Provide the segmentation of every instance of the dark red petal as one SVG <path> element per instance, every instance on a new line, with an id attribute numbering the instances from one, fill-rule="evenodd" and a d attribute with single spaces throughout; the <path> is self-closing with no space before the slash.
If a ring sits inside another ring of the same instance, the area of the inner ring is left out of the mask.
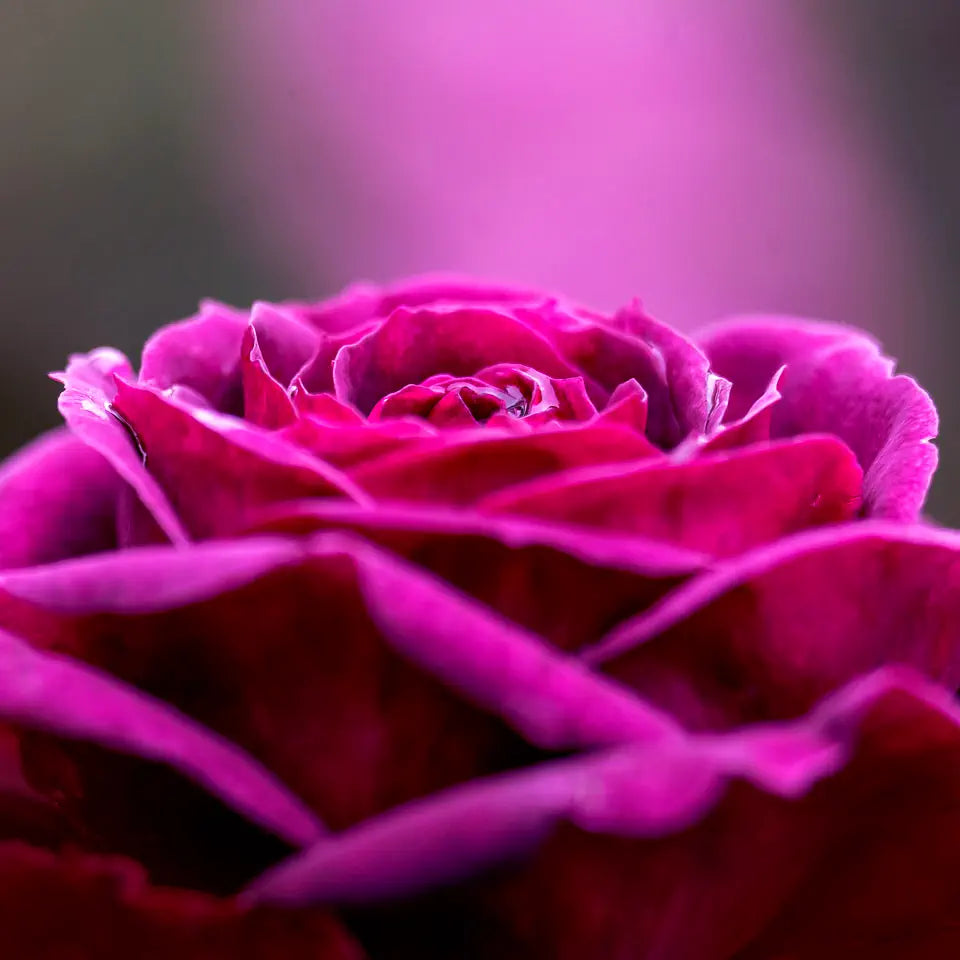
<path id="1" fill-rule="evenodd" d="M 199 545 L 188 550 L 152 548 L 3 575 L 0 618 L 39 646 L 57 648 L 99 666 L 173 706 L 250 751 L 336 827 L 432 789 L 500 768 L 527 753 L 506 724 L 543 749 L 564 749 L 661 733 L 673 724 L 605 680 L 432 577 L 367 544 L 339 535 L 322 535 L 311 542 L 257 539 Z"/>
<path id="2" fill-rule="evenodd" d="M 363 952 L 338 921 L 323 911 L 242 910 L 232 900 L 221 900 L 196 892 L 148 886 L 142 870 L 129 861 L 72 854 L 55 855 L 15 843 L 0 844 L 0 925 L 4 957 L 18 960 L 234 960 L 363 960 Z"/>
<path id="3" fill-rule="evenodd" d="M 796 724 L 748 729 L 713 738 L 672 739 L 536 768 L 471 784 L 405 807 L 321 842 L 268 873 L 249 890 L 249 901 L 290 905 L 398 901 L 397 907 L 353 914 L 373 954 L 386 959 L 448 957 L 450 944 L 436 930 L 470 930 L 460 956 L 578 960 L 596 957 L 698 960 L 879 957 L 890 960 L 916 955 L 944 960 L 960 949 L 960 816 L 960 713 L 948 693 L 895 670 L 864 677 Z M 434 896 L 410 897 L 447 887 Z"/>
<path id="4" fill-rule="evenodd" d="M 318 461 L 272 433 L 216 412 L 187 408 L 147 388 L 121 382 L 114 405 L 137 436 L 151 477 L 158 481 L 185 524 L 197 538 L 224 535 L 247 523 L 252 512 L 269 502 L 313 496 L 363 497 L 349 480 L 332 467 Z"/>
<path id="5" fill-rule="evenodd" d="M 434 374 L 443 373 L 455 376 L 468 376 L 485 367 L 504 362 L 523 364 L 554 377 L 574 377 L 579 372 L 560 356 L 549 341 L 516 318 L 494 309 L 461 307 L 448 309 L 397 309 L 378 327 L 358 342 L 344 346 L 337 355 L 333 370 L 337 397 L 355 404 L 363 413 L 368 413 L 380 398 L 409 384 L 422 381 Z"/>
<path id="6" fill-rule="evenodd" d="M 621 465 L 607 465 L 551 475 L 496 492 L 476 505 L 481 512 L 523 515 L 649 537 L 718 556 L 739 553 L 782 536 L 816 525 L 850 519 L 859 508 L 860 470 L 852 453 L 835 437 L 809 437 L 683 461 L 655 459 Z"/>
<path id="7" fill-rule="evenodd" d="M 910 664 L 953 688 L 960 684 L 960 538 L 952 532 L 865 522 L 835 531 L 823 531 L 789 539 L 732 561 L 679 589 L 648 613 L 620 626 L 587 658 L 682 718 L 687 726 L 717 728 L 750 721 L 794 716 L 806 710 L 815 700 L 860 673 L 890 662 Z"/>
<path id="8" fill-rule="evenodd" d="M 331 529 L 349 529 L 425 568 L 502 614 L 564 649 L 575 650 L 598 639 L 615 624 L 648 607 L 670 589 L 707 564 L 703 556 L 639 538 L 575 530 L 568 527 L 509 517 L 490 518 L 473 513 L 416 506 L 382 507 L 372 510 L 351 504 L 313 501 L 269 507 L 255 528 L 260 532 L 277 532 L 303 535 Z"/>
<path id="9" fill-rule="evenodd" d="M 622 426 L 590 425 L 515 435 L 491 432 L 464 431 L 462 435 L 437 442 L 412 445 L 363 464 L 350 471 L 351 478 L 363 489 L 377 498 L 451 504 L 467 504 L 502 488 L 538 477 L 581 466 L 616 463 L 661 455 L 645 437 Z"/>
<path id="10" fill-rule="evenodd" d="M 105 458 L 63 429 L 49 432 L 14 455 L 0 466 L 0 568 L 10 568 L 50 562 L 115 548 L 117 541 L 116 515 L 122 490 L 126 485 Z"/>
<path id="11" fill-rule="evenodd" d="M 37 793 L 54 801 L 86 845 L 129 852 L 144 858 L 158 875 L 232 890 L 273 858 L 318 836 L 322 829 L 317 818 L 271 776 L 243 752 L 167 706 L 80 663 L 42 653 L 5 634 L 0 635 L 0 720 L 14 727 L 19 737 L 26 777 Z"/>

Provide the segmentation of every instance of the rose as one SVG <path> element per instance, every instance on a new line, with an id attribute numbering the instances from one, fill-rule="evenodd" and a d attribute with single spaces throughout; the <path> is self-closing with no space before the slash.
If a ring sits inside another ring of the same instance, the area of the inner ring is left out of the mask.
<path id="1" fill-rule="evenodd" d="M 256 305 L 248 314 L 212 303 L 147 342 L 138 374 L 112 349 L 70 359 L 60 405 L 70 431 L 45 437 L 7 463 L 0 481 L 0 713 L 4 747 L 0 799 L 0 914 L 10 955 L 267 957 L 953 957 L 959 944 L 957 870 L 960 865 L 960 713 L 949 695 L 958 682 L 958 535 L 915 523 L 935 462 L 936 415 L 927 396 L 854 329 L 781 319 L 727 321 L 691 341 L 631 306 L 610 317 L 524 291 L 438 279 L 383 291 L 359 287 L 326 304 Z"/>

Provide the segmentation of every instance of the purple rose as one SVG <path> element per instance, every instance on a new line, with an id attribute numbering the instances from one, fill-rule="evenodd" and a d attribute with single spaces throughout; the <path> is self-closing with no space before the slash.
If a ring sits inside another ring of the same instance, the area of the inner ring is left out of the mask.
<path id="1" fill-rule="evenodd" d="M 859 331 L 785 318 L 728 320 L 689 340 L 630 305 L 610 317 L 531 292 L 437 278 L 384 290 L 360 286 L 321 304 L 257 304 L 248 312 L 206 302 L 195 317 L 160 330 L 145 346 L 139 372 L 109 348 L 70 358 L 59 405 L 69 429 L 44 437 L 8 462 L 0 474 L 0 915 L 6 955 L 18 957 L 551 958 L 949 958 L 960 948 L 960 712 L 951 695 L 960 680 L 960 535 L 916 523 L 935 464 L 936 413 L 927 395 Z"/>

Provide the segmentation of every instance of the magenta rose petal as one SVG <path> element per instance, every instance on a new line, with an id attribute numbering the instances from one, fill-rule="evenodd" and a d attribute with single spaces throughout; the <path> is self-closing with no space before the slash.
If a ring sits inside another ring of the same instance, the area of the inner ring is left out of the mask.
<path id="1" fill-rule="evenodd" d="M 854 450 L 864 470 L 864 511 L 867 516 L 900 520 L 916 520 L 936 466 L 937 451 L 930 441 L 937 436 L 938 418 L 929 396 L 910 377 L 893 375 L 894 362 L 882 355 L 876 341 L 853 329 L 784 318 L 748 318 L 729 320 L 707 329 L 698 339 L 718 372 L 734 380 L 738 406 L 750 405 L 763 380 L 781 366 L 786 368 L 780 387 L 782 398 L 773 412 L 772 427 L 774 437 L 806 432 L 832 432 L 840 437 Z"/>
<path id="2" fill-rule="evenodd" d="M 522 515 L 659 539 L 682 547 L 718 556 L 739 553 L 779 537 L 816 525 L 851 519 L 859 507 L 861 471 L 852 453 L 842 442 L 831 436 L 809 436 L 681 461 L 663 458 L 556 473 L 493 493 L 476 505 L 484 513 Z"/>
<path id="3" fill-rule="evenodd" d="M 108 461 L 120 477 L 131 486 L 165 535 L 174 543 L 187 542 L 189 537 L 180 519 L 161 488 L 145 467 L 143 451 L 139 448 L 136 436 L 115 409 L 118 383 L 135 378 L 127 360 L 119 351 L 103 348 L 86 355 L 74 355 L 63 373 L 54 375 L 64 386 L 58 404 L 60 411 L 73 435 Z"/>
<path id="4" fill-rule="evenodd" d="M 125 485 L 108 461 L 100 454 L 62 428 L 44 435 L 0 465 L 0 569 L 40 564 L 115 548 L 117 544 L 116 516 L 122 489 Z"/>
<path id="5" fill-rule="evenodd" d="M 297 420 L 297 412 L 289 393 L 271 374 L 264 360 L 255 329 L 251 326 L 247 328 L 243 343 L 242 373 L 244 418 L 255 425 L 269 429 L 279 429 Z"/>
<path id="6" fill-rule="evenodd" d="M 265 873 L 246 892 L 250 902 L 292 905 L 402 901 L 405 912 L 371 911 L 368 937 L 390 956 L 397 923 L 418 957 L 443 956 L 430 931 L 440 915 L 476 931 L 478 956 L 573 958 L 607 956 L 614 943 L 624 956 L 701 958 L 805 956 L 901 958 L 915 944 L 960 947 L 958 872 L 960 868 L 960 773 L 960 712 L 947 694 L 909 674 L 888 670 L 860 679 L 793 725 L 752 728 L 716 738 L 663 741 L 548 765 L 462 787 L 419 801 L 328 839 Z M 446 887 L 434 900 L 423 893 Z"/>
<path id="7" fill-rule="evenodd" d="M 779 390 L 779 383 L 786 367 L 782 367 L 774 373 L 766 389 L 740 418 L 724 424 L 711 435 L 691 439 L 691 450 L 703 453 L 736 448 L 755 443 L 769 442 L 771 438 L 773 412 L 782 395 Z"/>
<path id="8" fill-rule="evenodd" d="M 240 375 L 241 343 L 248 324 L 247 313 L 214 301 L 203 301 L 196 316 L 164 327 L 147 341 L 141 358 L 140 382 L 164 390 L 176 387 L 188 387 L 204 397 L 215 409 L 228 413 L 240 414 L 242 410 L 242 391 Z"/>
<path id="9" fill-rule="evenodd" d="M 476 513 L 416 505 L 381 506 L 374 510 L 347 503 L 314 500 L 268 507 L 255 525 L 255 531 L 304 535 L 327 530 L 351 530 L 425 568 L 509 618 L 569 651 L 594 641 L 615 624 L 644 609 L 683 580 L 706 567 L 706 556 L 658 542 L 512 517 L 487 517 Z"/>
<path id="10" fill-rule="evenodd" d="M 568 749 L 672 731 L 672 721 L 525 631 L 394 556 L 348 536 L 333 534 L 316 537 L 306 552 L 294 541 L 257 540 L 200 545 L 188 551 L 152 548 L 6 574 L 0 584 L 0 621 L 38 646 L 60 650 L 95 665 L 165 701 L 251 752 L 336 827 L 437 787 L 503 767 L 522 747 L 510 726 L 542 750 Z"/>
<path id="11" fill-rule="evenodd" d="M 250 512 L 274 500 L 321 496 L 363 499 L 363 495 L 350 480 L 334 468 L 315 459 L 270 433 L 237 419 L 211 411 L 191 409 L 142 386 L 120 383 L 115 403 L 118 412 L 138 435 L 148 469 L 167 493 L 187 527 L 198 537 L 220 536 L 242 526 Z"/>
<path id="12" fill-rule="evenodd" d="M 161 703 L 83 664 L 37 651 L 7 634 L 0 634 L 0 720 L 26 728 L 41 730 L 70 738 L 92 741 L 110 749 L 165 763 L 197 782 L 240 813 L 295 845 L 304 845 L 323 832 L 318 819 L 267 772 L 237 748 Z"/>
<path id="13" fill-rule="evenodd" d="M 324 337 L 298 318 L 295 311 L 282 309 L 266 303 L 255 303 L 251 309 L 249 324 L 245 332 L 242 347 L 241 371 L 244 401 L 243 412 L 245 419 L 259 426 L 274 429 L 287 425 L 297 419 L 297 411 L 290 393 L 297 375 L 313 358 L 321 348 Z"/>
<path id="14" fill-rule="evenodd" d="M 313 393 L 306 388 L 299 374 L 291 384 L 289 395 L 298 413 L 311 416 L 326 424 L 357 425 L 364 423 L 364 419 L 353 406 L 339 401 L 330 393 Z"/>
<path id="15" fill-rule="evenodd" d="M 634 379 L 643 387 L 649 399 L 648 435 L 656 444 L 672 448 L 690 434 L 708 432 L 718 425 L 726 407 L 729 384 L 711 373 L 708 360 L 696 346 L 681 334 L 645 315 L 637 304 L 626 308 L 609 321 L 596 315 L 566 310 L 549 303 L 538 308 L 518 307 L 515 312 L 550 338 L 564 355 L 582 371 L 608 391 L 614 391 L 621 383 Z"/>
<path id="16" fill-rule="evenodd" d="M 621 426 L 588 424 L 545 432 L 511 435 L 465 431 L 457 437 L 447 435 L 442 442 L 412 445 L 363 464 L 350 471 L 351 478 L 365 491 L 378 499 L 423 501 L 450 504 L 468 504 L 499 489 L 537 477 L 586 465 L 609 464 L 663 456 L 645 437 Z"/>
<path id="17" fill-rule="evenodd" d="M 645 433 L 648 417 L 648 397 L 646 392 L 634 378 L 623 382 L 613 391 L 607 404 L 596 416 L 595 423 L 615 423 L 627 425 L 640 433 Z"/>
<path id="18" fill-rule="evenodd" d="M 363 413 L 368 413 L 380 398 L 411 383 L 417 383 L 435 374 L 468 376 L 485 367 L 506 362 L 526 365 L 553 377 L 576 377 L 579 372 L 556 351 L 548 339 L 507 313 L 485 307 L 459 307 L 413 310 L 401 307 L 396 309 L 373 331 L 355 343 L 342 347 L 334 362 L 333 374 L 337 397 L 355 404 Z"/>
<path id="19" fill-rule="evenodd" d="M 339 469 L 348 470 L 370 460 L 375 460 L 390 453 L 416 445 L 416 450 L 441 446 L 438 430 L 424 421 L 413 418 L 400 418 L 377 422 L 340 422 L 333 420 L 323 420 L 308 414 L 279 432 L 279 436 Z"/>
<path id="20" fill-rule="evenodd" d="M 236 902 L 192 891 L 150 886 L 142 869 L 128 860 L 71 853 L 58 856 L 17 843 L 0 844 L 0 921 L 5 955 L 18 960 L 129 960 L 134 957 L 149 960 L 278 960 L 364 960 L 365 954 L 337 919 L 322 911 L 294 912 L 267 909 L 241 910 Z"/>
<path id="21" fill-rule="evenodd" d="M 587 660 L 681 717 L 687 726 L 715 728 L 750 721 L 794 716 L 809 708 L 815 700 L 858 674 L 886 663 L 906 663 L 951 687 L 960 685 L 960 636 L 954 626 L 960 618 L 960 539 L 954 532 L 865 521 L 836 531 L 809 532 L 731 560 L 673 592 L 657 606 L 620 626 L 586 656 Z"/>

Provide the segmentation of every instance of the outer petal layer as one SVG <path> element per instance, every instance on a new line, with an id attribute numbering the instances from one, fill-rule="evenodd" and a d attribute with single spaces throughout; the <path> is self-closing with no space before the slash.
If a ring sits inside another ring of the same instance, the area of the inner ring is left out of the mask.
<path id="1" fill-rule="evenodd" d="M 56 430 L 35 441 L 3 464 L 0 470 L 0 569 L 46 563 L 75 556 L 113 549 L 117 543 L 117 513 L 123 482 L 105 458 L 63 430 Z"/>
<path id="2" fill-rule="evenodd" d="M 581 958 L 625 955 L 639 960 L 798 957 L 947 957 L 959 948 L 960 872 L 960 713 L 943 691 L 891 670 L 860 680 L 795 725 L 749 730 L 714 739 L 666 742 L 547 766 L 448 792 L 327 840 L 270 872 L 249 890 L 251 901 L 287 904 L 403 901 L 402 910 L 372 911 L 364 928 L 372 953 L 383 958 L 449 956 L 449 930 L 464 930 L 459 957 Z M 448 889 L 435 897 L 422 895 L 441 886 Z"/>
<path id="3" fill-rule="evenodd" d="M 937 463 L 937 450 L 928 442 L 938 434 L 938 418 L 930 397 L 909 377 L 892 375 L 893 362 L 881 354 L 877 343 L 854 329 L 782 318 L 743 318 L 720 323 L 704 331 L 698 339 L 716 371 L 734 382 L 733 411 L 743 411 L 760 396 L 768 380 L 782 366 L 787 366 L 779 385 L 782 397 L 772 413 L 773 436 L 787 436 L 807 432 L 833 432 L 853 449 L 864 471 L 864 509 L 867 516 L 900 520 L 917 519 Z"/>
<path id="4" fill-rule="evenodd" d="M 866 521 L 840 530 L 811 532 L 730 561 L 673 592 L 656 607 L 616 628 L 598 647 L 586 654 L 588 660 L 682 717 L 689 727 L 725 727 L 748 721 L 795 716 L 809 708 L 814 701 L 860 673 L 888 663 L 907 663 L 954 689 L 960 682 L 960 536 L 952 532 Z"/>

